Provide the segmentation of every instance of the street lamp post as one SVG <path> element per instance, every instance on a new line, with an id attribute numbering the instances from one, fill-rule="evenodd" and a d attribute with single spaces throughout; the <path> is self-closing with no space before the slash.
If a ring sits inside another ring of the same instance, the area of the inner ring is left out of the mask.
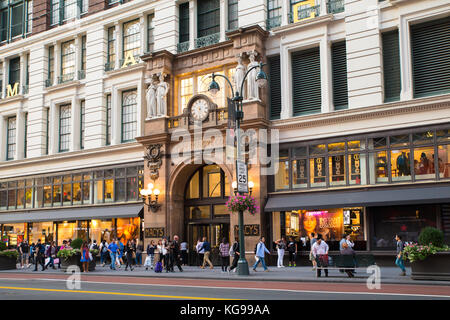
<path id="1" fill-rule="evenodd" d="M 231 82 L 226 76 L 219 74 L 212 73 L 212 82 L 210 83 L 208 91 L 214 95 L 217 94 L 220 89 L 219 84 L 215 81 L 215 77 L 223 77 L 228 83 L 230 85 L 233 97 L 232 99 L 235 112 L 236 110 L 236 121 L 237 159 L 241 160 L 242 157 L 240 141 L 240 123 L 243 119 L 244 116 L 242 103 L 243 99 L 242 95 L 244 83 L 250 71 L 256 68 L 260 68 L 255 80 L 257 83 L 258 87 L 263 87 L 267 82 L 267 77 L 262 68 L 265 64 L 261 63 L 258 66 L 254 66 L 248 69 L 241 83 L 240 91 L 234 92 Z M 243 210 L 239 210 L 238 222 L 239 228 L 239 250 L 240 254 L 238 262 L 238 275 L 249 275 L 249 270 L 248 263 L 245 257 L 245 249 L 244 226 Z M 241 192 L 237 191 L 240 195 Z"/>

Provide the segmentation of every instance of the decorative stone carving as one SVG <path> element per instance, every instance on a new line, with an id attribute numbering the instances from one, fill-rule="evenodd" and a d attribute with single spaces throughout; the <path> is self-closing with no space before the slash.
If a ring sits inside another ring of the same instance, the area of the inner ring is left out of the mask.
<path id="1" fill-rule="evenodd" d="M 166 116 L 167 114 L 167 94 L 169 90 L 169 85 L 168 83 L 164 81 L 165 74 L 161 73 L 159 76 L 159 81 L 161 81 L 157 84 L 156 91 L 156 95 L 157 115 L 160 116 Z"/>
<path id="2" fill-rule="evenodd" d="M 238 64 L 236 67 L 236 68 L 233 79 L 235 84 L 235 90 L 241 94 L 242 97 L 244 94 L 243 92 L 239 92 L 241 89 L 242 83 L 245 75 L 246 69 L 244 65 L 242 63 L 242 54 L 240 54 L 236 57 L 238 57 Z"/>
<path id="3" fill-rule="evenodd" d="M 144 158 L 146 159 L 147 165 L 150 171 L 150 178 L 153 180 L 157 180 L 159 177 L 159 169 L 161 168 L 162 162 L 162 156 L 163 154 L 161 150 L 162 144 L 155 144 L 147 147 L 146 152 Z"/>
<path id="4" fill-rule="evenodd" d="M 259 67 L 257 67 L 250 71 L 247 77 L 247 99 L 250 100 L 255 99 L 259 99 L 259 89 L 256 81 L 257 75 L 260 72 Z M 248 53 L 250 62 L 247 67 L 247 70 L 255 66 L 259 66 L 259 62 L 256 61 L 257 52 L 256 51 L 252 51 Z"/>
<path id="5" fill-rule="evenodd" d="M 157 108 L 156 91 L 157 87 L 154 82 L 152 76 L 152 80 L 146 92 L 147 112 L 147 118 L 152 118 L 157 116 Z"/>

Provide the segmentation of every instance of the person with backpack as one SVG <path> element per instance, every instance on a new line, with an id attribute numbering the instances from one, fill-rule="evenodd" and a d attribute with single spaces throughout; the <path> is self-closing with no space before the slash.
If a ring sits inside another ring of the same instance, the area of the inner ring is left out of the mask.
<path id="1" fill-rule="evenodd" d="M 282 237 L 282 238 L 276 241 L 278 257 L 277 263 L 277 267 L 280 268 L 284 267 L 283 262 L 286 246 L 286 242 L 284 237 Z"/>
<path id="2" fill-rule="evenodd" d="M 230 249 L 230 245 L 225 237 L 224 237 L 219 247 L 219 252 L 221 257 L 222 263 L 222 273 L 226 273 L 227 271 L 229 274 L 229 270 L 227 270 L 229 266 Z"/>
<path id="3" fill-rule="evenodd" d="M 234 257 L 233 258 L 233 260 L 231 266 L 229 270 L 235 272 L 236 272 L 239 258 L 240 254 L 239 247 L 239 238 L 237 237 L 235 237 L 235 241 L 233 244 L 233 245 L 230 250 L 230 256 Z"/>
<path id="4" fill-rule="evenodd" d="M 144 264 L 146 268 L 147 271 L 148 269 L 149 265 L 152 270 L 154 267 L 154 262 L 156 245 L 155 245 L 153 240 L 152 239 L 150 243 L 147 247 L 147 251 L 146 249 L 147 255 L 147 257 Z"/>
<path id="5" fill-rule="evenodd" d="M 35 267 L 34 271 L 38 271 L 38 265 L 39 263 L 42 267 L 42 271 L 46 270 L 45 269 L 45 263 L 44 259 L 45 251 L 45 246 L 41 243 L 41 239 L 38 239 L 38 241 L 34 248 L 35 254 Z"/>
<path id="6" fill-rule="evenodd" d="M 270 253 L 270 251 L 266 248 L 265 243 L 265 238 L 263 237 L 261 237 L 259 243 L 257 244 L 255 252 L 257 260 L 253 266 L 253 271 L 257 272 L 256 271 L 256 269 L 259 263 L 261 262 L 265 272 L 267 272 L 269 271 L 265 263 L 265 253 L 271 254 Z"/>
<path id="7" fill-rule="evenodd" d="M 100 250 L 100 262 L 102 265 L 103 268 L 105 266 L 108 252 L 108 245 L 106 241 L 107 240 L 102 240 L 101 244 L 100 245 L 99 252 Z"/>
<path id="8" fill-rule="evenodd" d="M 396 242 L 397 240 L 396 247 L 396 259 L 395 263 L 402 271 L 401 276 L 406 276 L 406 269 L 404 265 L 403 258 L 404 243 L 403 242 L 401 236 L 397 234 L 395 237 Z"/>
<path id="9" fill-rule="evenodd" d="M 289 255 L 289 267 L 294 266 L 292 267 L 296 267 L 296 253 L 298 249 L 298 245 L 296 241 L 295 241 L 293 237 L 290 237 L 290 240 L 287 246 L 287 248 Z"/>

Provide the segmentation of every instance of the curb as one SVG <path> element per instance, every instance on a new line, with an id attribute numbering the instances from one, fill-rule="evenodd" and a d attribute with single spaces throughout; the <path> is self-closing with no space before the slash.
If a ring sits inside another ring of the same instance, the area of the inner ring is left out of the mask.
<path id="1" fill-rule="evenodd" d="M 368 278 L 352 278 L 351 280 L 345 277 L 341 279 L 331 278 L 320 278 L 322 279 L 314 278 L 308 279 L 302 278 L 266 278 L 250 276 L 247 278 L 243 278 L 238 276 L 225 278 L 215 277 L 208 278 L 206 277 L 184 276 L 175 275 L 171 274 L 170 276 L 159 276 L 155 275 L 149 276 L 141 274 L 122 274 L 100 273 L 92 272 L 88 274 L 83 274 L 83 276 L 90 277 L 96 276 L 117 277 L 143 278 L 172 279 L 206 280 L 238 281 L 256 281 L 279 282 L 296 282 L 301 283 L 305 282 L 312 283 L 310 282 L 331 283 L 366 283 Z M 410 280 L 405 280 L 408 282 L 392 280 L 385 280 L 381 279 L 381 285 L 385 284 L 408 285 L 429 285 L 450 286 L 450 282 L 440 281 Z M 47 272 L 45 273 L 30 273 L 33 274 L 40 274 L 59 275 L 66 274 L 63 272 Z M 15 271 L 9 271 L 5 270 L 5 271 L 0 272 L 0 276 L 2 273 L 17 274 L 25 274 Z"/>

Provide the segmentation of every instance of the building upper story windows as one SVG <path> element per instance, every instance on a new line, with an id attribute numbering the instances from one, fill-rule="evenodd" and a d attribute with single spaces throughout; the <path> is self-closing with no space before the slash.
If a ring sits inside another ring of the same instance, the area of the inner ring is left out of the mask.
<path id="1" fill-rule="evenodd" d="M 66 152 L 70 150 L 71 134 L 72 131 L 71 126 L 71 104 L 61 105 L 59 108 L 59 152 Z"/>
<path id="2" fill-rule="evenodd" d="M 51 24 L 53 25 L 57 24 L 61 24 L 65 21 L 75 18 L 79 18 L 83 14 L 88 13 L 89 0 L 51 0 Z"/>
<path id="3" fill-rule="evenodd" d="M 120 62 L 121 68 L 135 63 L 140 60 L 139 56 L 141 53 L 141 40 L 140 23 L 139 19 L 137 19 L 123 24 L 123 53 L 122 58 Z"/>
<path id="4" fill-rule="evenodd" d="M 121 133 L 122 131 L 121 139 L 122 143 L 127 142 L 134 141 L 137 133 L 137 124 L 138 126 L 137 117 L 137 90 L 134 89 L 132 90 L 122 92 L 121 125 Z"/>
<path id="5" fill-rule="evenodd" d="M 7 120 L 7 152 L 6 159 L 9 160 L 14 160 L 16 155 L 16 118 L 15 116 L 13 117 L 9 117 Z"/>
<path id="6" fill-rule="evenodd" d="M 2 1 L 0 4 L 0 42 L 9 42 L 16 38 L 20 37 L 24 38 L 26 35 L 32 31 L 32 12 L 33 4 L 32 0 L 19 0 L 13 1 Z"/>
<path id="7" fill-rule="evenodd" d="M 75 62 L 76 54 L 75 41 L 71 40 L 61 44 L 61 75 L 58 79 L 58 83 L 62 83 L 74 80 L 75 74 Z"/>

